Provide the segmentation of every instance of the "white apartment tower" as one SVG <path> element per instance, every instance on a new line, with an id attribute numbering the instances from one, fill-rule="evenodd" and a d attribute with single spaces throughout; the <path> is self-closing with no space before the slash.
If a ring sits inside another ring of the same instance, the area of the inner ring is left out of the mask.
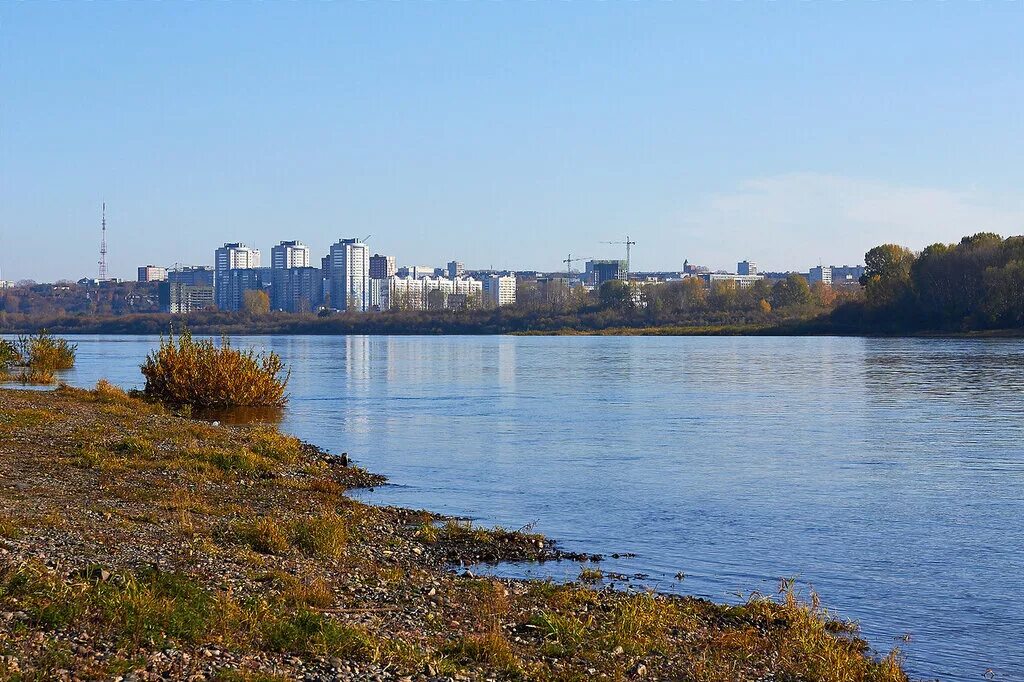
<path id="1" fill-rule="evenodd" d="M 485 305 L 496 307 L 514 304 L 516 301 L 517 281 L 515 275 L 498 276 L 500 275 L 491 275 L 482 279 L 482 294 Z"/>
<path id="2" fill-rule="evenodd" d="M 829 266 L 820 266 L 820 265 L 809 269 L 809 274 L 808 281 L 811 283 L 821 282 L 828 285 L 832 285 L 832 268 Z"/>
<path id="3" fill-rule="evenodd" d="M 272 252 L 271 267 L 274 269 L 284 269 L 305 267 L 309 267 L 309 247 L 304 244 L 300 241 L 282 241 L 276 246 L 272 247 Z"/>
<path id="4" fill-rule="evenodd" d="M 225 243 L 223 247 L 216 249 L 215 254 L 215 286 L 217 307 L 223 310 L 229 309 L 228 272 L 234 269 L 250 269 L 260 267 L 260 251 L 241 243 Z"/>
<path id="5" fill-rule="evenodd" d="M 327 276 L 331 307 L 339 310 L 364 312 L 369 309 L 370 301 L 369 278 L 369 266 L 370 256 L 367 244 L 357 239 L 341 239 L 330 247 Z"/>

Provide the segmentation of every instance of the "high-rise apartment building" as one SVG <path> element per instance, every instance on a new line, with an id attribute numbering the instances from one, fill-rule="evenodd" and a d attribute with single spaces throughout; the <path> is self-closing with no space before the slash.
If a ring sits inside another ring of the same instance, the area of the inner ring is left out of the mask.
<path id="1" fill-rule="evenodd" d="M 215 278 L 213 269 L 207 266 L 184 266 L 168 271 L 167 276 L 168 282 L 192 286 L 205 286 L 213 288 Z"/>
<path id="2" fill-rule="evenodd" d="M 499 307 L 516 303 L 517 281 L 515 275 L 490 275 L 482 279 L 482 297 L 485 305 L 493 307 Z"/>
<path id="3" fill-rule="evenodd" d="M 216 249 L 215 254 L 215 276 L 216 302 L 218 307 L 225 310 L 231 310 L 228 288 L 230 270 L 239 269 L 252 269 L 260 267 L 260 251 L 241 243 L 225 243 L 223 247 Z"/>
<path id="4" fill-rule="evenodd" d="M 367 244 L 357 239 L 342 239 L 330 246 L 328 277 L 328 288 L 331 307 L 344 311 L 366 311 L 369 307 L 369 263 L 370 257 Z"/>
<path id="5" fill-rule="evenodd" d="M 386 279 L 395 275 L 397 270 L 395 257 L 378 254 L 374 254 L 369 261 L 369 275 L 370 279 Z"/>
<path id="6" fill-rule="evenodd" d="M 269 268 L 234 268 L 227 271 L 227 275 L 225 279 L 225 286 L 217 286 L 217 296 L 223 301 L 217 305 L 222 310 L 235 311 L 242 310 L 245 305 L 245 294 L 249 291 L 265 291 L 271 288 L 273 270 Z"/>
<path id="7" fill-rule="evenodd" d="M 323 272 L 321 268 L 307 267 L 296 267 L 292 268 L 272 268 L 271 309 L 297 313 L 314 311 L 323 303 Z"/>
<path id="8" fill-rule="evenodd" d="M 464 263 L 456 261 L 452 261 L 447 264 L 447 274 L 449 279 L 455 279 L 463 276 L 464 272 Z"/>
<path id="9" fill-rule="evenodd" d="M 214 307 L 214 288 L 212 284 L 202 285 L 195 285 L 171 281 L 163 281 L 158 284 L 158 304 L 161 312 L 180 314 L 209 309 Z"/>
<path id="10" fill-rule="evenodd" d="M 428 266 L 402 266 L 395 271 L 398 277 L 410 277 L 414 279 L 418 279 L 424 277 L 430 277 L 435 276 L 436 267 Z"/>
<path id="11" fill-rule="evenodd" d="M 163 267 L 151 265 L 147 265 L 138 267 L 138 282 L 157 282 L 167 280 L 167 269 Z"/>
<path id="12" fill-rule="evenodd" d="M 309 247 L 304 244 L 300 241 L 283 241 L 272 248 L 271 255 L 271 266 L 274 269 L 301 268 L 309 267 L 310 263 L 309 252 Z"/>
<path id="13" fill-rule="evenodd" d="M 758 275 L 757 263 L 745 260 L 741 262 L 737 263 L 737 274 L 745 276 Z"/>

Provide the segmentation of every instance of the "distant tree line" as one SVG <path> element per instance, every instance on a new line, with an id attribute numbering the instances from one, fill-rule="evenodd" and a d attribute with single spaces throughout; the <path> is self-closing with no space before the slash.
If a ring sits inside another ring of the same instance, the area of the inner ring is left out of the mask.
<path id="1" fill-rule="evenodd" d="M 921 331 L 962 332 L 1002 329 L 1019 329 L 1024 327 L 1024 236 L 1005 238 L 993 233 L 980 233 L 963 238 L 958 244 L 932 244 L 918 254 L 905 247 L 893 244 L 880 245 L 868 251 L 865 257 L 865 273 L 861 281 L 864 292 L 860 299 L 839 305 L 829 318 L 832 328 L 842 331 L 901 333 Z"/>
<path id="2" fill-rule="evenodd" d="M 734 281 L 716 282 L 710 287 L 697 278 L 667 283 L 630 283 L 610 280 L 594 291 L 557 282 L 542 285 L 528 280 L 520 284 L 517 304 L 498 308 L 468 308 L 460 310 L 399 310 L 375 313 L 292 314 L 269 311 L 265 296 L 248 296 L 241 312 L 207 311 L 181 315 L 154 313 L 97 314 L 90 311 L 43 313 L 0 313 L 0 331 L 26 331 L 43 327 L 63 334 L 88 333 L 155 334 L 186 326 L 198 334 L 336 334 L 355 333 L 378 334 L 481 334 L 531 332 L 579 332 L 660 327 L 759 329 L 821 317 L 832 310 L 838 294 L 826 285 L 809 286 L 805 278 L 795 274 L 777 283 L 759 282 L 748 288 L 737 287 Z"/>
<path id="3" fill-rule="evenodd" d="M 1024 238 L 978 233 L 955 244 L 933 244 L 919 253 L 895 244 L 884 244 L 867 251 L 861 287 L 832 287 L 792 274 L 777 282 L 760 281 L 743 289 L 732 281 L 714 282 L 710 287 L 696 277 L 668 283 L 607 282 L 594 292 L 560 282 L 521 281 L 515 306 L 453 310 L 399 310 L 377 313 L 290 314 L 270 311 L 265 294 L 249 296 L 240 312 L 205 311 L 182 316 L 151 312 L 156 304 L 149 288 L 124 284 L 96 288 L 72 284 L 22 286 L 0 291 L 0 332 L 29 332 L 44 328 L 61 334 L 82 333 L 157 334 L 185 326 L 200 334 L 471 334 L 623 331 L 629 333 L 650 329 L 736 333 L 870 333 L 965 332 L 995 330 L 1024 330 Z"/>

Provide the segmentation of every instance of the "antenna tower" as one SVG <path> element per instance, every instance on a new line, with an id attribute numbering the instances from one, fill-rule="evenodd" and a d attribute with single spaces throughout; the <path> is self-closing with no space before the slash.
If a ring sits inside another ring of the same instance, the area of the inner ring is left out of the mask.
<path id="1" fill-rule="evenodd" d="M 106 257 L 107 253 L 106 238 L 105 205 L 104 201 L 102 207 L 101 230 L 100 259 L 98 263 L 99 267 L 98 277 L 99 281 L 107 281 L 107 268 Z"/>

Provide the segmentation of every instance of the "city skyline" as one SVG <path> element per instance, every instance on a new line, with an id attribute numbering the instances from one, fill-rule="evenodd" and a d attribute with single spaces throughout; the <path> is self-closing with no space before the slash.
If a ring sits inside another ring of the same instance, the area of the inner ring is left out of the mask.
<path id="1" fill-rule="evenodd" d="M 812 263 L 857 262 L 872 245 L 892 241 L 915 249 L 980 231 L 1018 234 L 1024 224 L 1023 171 L 1010 160 L 1024 155 L 1021 74 L 1005 66 L 1021 60 L 1018 5 L 946 5 L 937 13 L 910 5 L 815 7 L 811 5 L 600 5 L 584 13 L 571 6 L 375 5 L 151 6 L 20 3 L 0 6 L 4 138 L 0 262 L 5 280 L 92 276 L 98 259 L 100 203 L 107 202 L 109 274 L 126 279 L 157 254 L 176 253 L 182 262 L 206 263 L 205 237 L 273 244 L 282 232 L 300 234 L 319 252 L 340 234 L 370 235 L 373 250 L 440 265 L 455 257 L 478 268 L 556 270 L 567 252 L 603 258 L 620 256 L 599 243 L 629 234 L 636 240 L 633 270 L 667 270 L 687 259 L 721 269 L 750 257 L 773 269 L 803 268 Z"/>

